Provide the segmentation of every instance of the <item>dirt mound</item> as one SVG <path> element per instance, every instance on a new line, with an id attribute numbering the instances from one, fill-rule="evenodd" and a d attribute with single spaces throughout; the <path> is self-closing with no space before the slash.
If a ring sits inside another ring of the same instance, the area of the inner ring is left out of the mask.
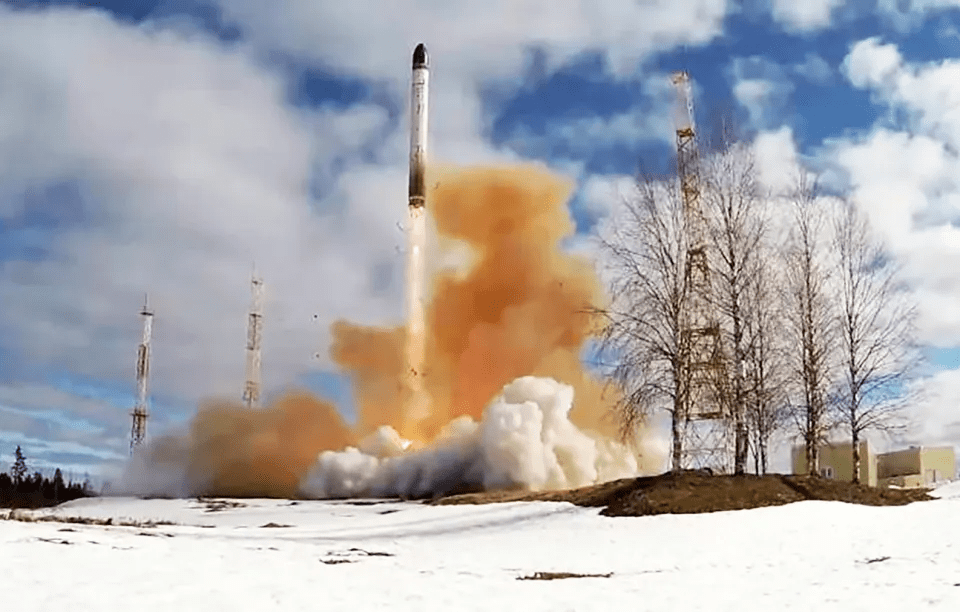
<path id="1" fill-rule="evenodd" d="M 607 516 L 634 516 L 712 512 L 772 506 L 807 500 L 837 501 L 877 506 L 905 504 L 933 499 L 926 489 L 883 489 L 816 477 L 788 475 L 714 475 L 706 471 L 685 471 L 678 473 L 666 473 L 658 476 L 624 479 L 575 490 L 534 493 L 515 491 L 504 491 L 458 495 L 438 499 L 430 502 L 439 505 L 477 504 L 515 501 L 563 501 L 586 507 L 605 507 L 601 514 Z"/>

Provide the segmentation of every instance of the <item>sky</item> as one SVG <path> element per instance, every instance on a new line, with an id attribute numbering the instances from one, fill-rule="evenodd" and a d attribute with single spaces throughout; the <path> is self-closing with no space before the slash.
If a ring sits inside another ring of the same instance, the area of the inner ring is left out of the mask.
<path id="1" fill-rule="evenodd" d="M 341 317 L 369 324 L 395 324 L 402 317 L 402 265 L 410 52 L 419 41 L 431 51 L 431 157 L 454 164 L 537 162 L 576 180 L 570 207 L 582 239 L 608 214 L 639 165 L 665 171 L 673 162 L 672 70 L 687 69 L 693 76 L 698 123 L 732 111 L 757 149 L 764 179 L 770 186 L 785 185 L 800 163 L 861 206 L 901 263 L 919 305 L 921 339 L 931 360 L 922 400 L 910 409 L 916 425 L 904 442 L 930 444 L 960 442 L 960 232 L 960 0 L 609 0 L 601 4 L 570 0 L 331 2 L 308 0 L 112 0 L 104 2 L 0 0 L 0 269 L 0 466 L 6 467 L 19 443 L 38 469 L 60 466 L 79 475 L 127 455 L 143 294 L 155 311 L 149 434 L 186 423 L 201 398 L 241 395 L 250 275 L 254 265 L 266 284 L 263 375 L 267 399 L 292 386 L 304 386 L 333 398 L 349 418 L 350 390 L 328 360 L 329 322 Z"/>

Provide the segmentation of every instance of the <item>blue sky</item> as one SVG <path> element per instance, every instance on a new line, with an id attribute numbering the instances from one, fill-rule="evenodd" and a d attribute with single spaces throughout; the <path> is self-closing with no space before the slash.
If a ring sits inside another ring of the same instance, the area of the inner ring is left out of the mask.
<path id="1" fill-rule="evenodd" d="M 542 162 L 578 180 L 571 210 L 585 236 L 616 201 L 615 187 L 639 167 L 663 173 L 673 164 L 670 71 L 685 68 L 694 76 L 699 124 L 706 133 L 719 113 L 736 115 L 746 138 L 764 143 L 770 176 L 783 175 L 796 160 L 839 181 L 861 201 L 912 274 L 923 314 L 922 329 L 934 371 L 925 419 L 943 424 L 920 429 L 928 438 L 953 421 L 947 408 L 960 394 L 960 294 L 956 241 L 949 227 L 912 226 L 913 216 L 953 219 L 959 195 L 952 175 L 960 123 L 948 104 L 960 45 L 960 2 L 816 1 L 806 13 L 781 0 L 610 3 L 602 14 L 534 0 L 488 3 L 482 11 L 462 1 L 437 14 L 410 0 L 384 11 L 360 1 L 355 10 L 304 0 L 177 0 L 88 2 L 0 0 L 0 92 L 0 454 L 0 466 L 8 462 L 18 435 L 34 443 L 28 452 L 41 468 L 65 461 L 75 470 L 96 469 L 100 460 L 125 456 L 141 295 L 149 290 L 157 310 L 152 429 L 183 424 L 200 397 L 241 391 L 248 270 L 255 260 L 268 285 L 264 370 L 269 394 L 299 384 L 330 397 L 351 415 L 350 389 L 324 358 L 329 338 L 320 322 L 346 316 L 368 323 L 396 323 L 401 305 L 396 256 L 402 215 L 408 54 L 420 39 L 433 51 L 432 146 L 438 158 L 459 164 L 520 159 Z M 880 174 L 887 141 L 899 143 L 915 163 Z M 909 205 L 871 200 L 889 192 L 901 195 Z"/>

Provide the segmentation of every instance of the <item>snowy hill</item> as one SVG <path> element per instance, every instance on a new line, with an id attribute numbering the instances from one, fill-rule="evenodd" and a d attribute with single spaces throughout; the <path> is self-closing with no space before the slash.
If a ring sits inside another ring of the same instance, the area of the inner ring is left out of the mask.
<path id="1" fill-rule="evenodd" d="M 15 596 L 16 611 L 71 609 L 87 611 L 110 610 L 418 610 L 738 610 L 960 610 L 960 485 L 953 484 L 936 491 L 941 499 L 898 507 L 871 507 L 815 501 L 752 510 L 695 515 L 666 515 L 638 518 L 605 518 L 598 511 L 561 503 L 515 503 L 472 506 L 438 506 L 382 501 L 189 500 L 87 499 L 28 514 L 37 517 L 112 519 L 112 525 L 0 520 L 0 585 Z M 540 572 L 600 575 L 551 580 L 520 580 Z M 148 521 L 175 523 L 137 527 L 124 524 Z"/>

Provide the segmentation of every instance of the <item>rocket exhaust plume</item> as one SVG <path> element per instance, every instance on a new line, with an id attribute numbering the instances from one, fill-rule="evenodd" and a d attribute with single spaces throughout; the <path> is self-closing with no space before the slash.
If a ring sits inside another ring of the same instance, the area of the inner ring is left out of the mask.
<path id="1" fill-rule="evenodd" d="M 573 185 L 538 166 L 427 169 L 426 152 L 428 73 L 426 48 L 419 44 L 413 55 L 406 309 L 405 325 L 390 327 L 359 326 L 343 320 L 332 322 L 331 358 L 353 381 L 357 424 L 349 428 L 332 405 L 303 393 L 291 393 L 263 409 L 248 410 L 237 401 L 204 404 L 186 431 L 158 438 L 132 459 L 115 492 L 154 495 L 216 495 L 289 497 L 424 496 L 487 488 L 547 489 L 579 486 L 662 469 L 666 449 L 640 432 L 623 444 L 610 410 L 617 398 L 604 395 L 601 383 L 581 365 L 581 352 L 597 326 L 589 307 L 603 305 L 606 299 L 592 263 L 562 250 L 561 243 L 575 228 L 566 205 Z M 469 251 L 471 257 L 456 268 L 432 268 L 429 279 L 425 268 L 426 212 L 435 224 L 440 254 Z M 428 171 L 434 188 L 426 190 Z"/>
<path id="2" fill-rule="evenodd" d="M 429 399 L 424 385 L 425 367 L 425 334 L 426 330 L 424 300 L 426 229 L 425 211 L 426 203 L 426 160 L 427 156 L 429 69 L 426 47 L 421 42 L 414 51 L 412 61 L 410 151 L 409 163 L 406 282 L 406 333 L 404 341 L 403 412 L 399 434 L 409 437 L 418 437 L 420 422 L 429 415 Z"/>
<path id="3" fill-rule="evenodd" d="M 348 427 L 332 405 L 303 393 L 293 393 L 261 409 L 248 409 L 238 401 L 209 402 L 202 407 L 185 432 L 156 439 L 135 456 L 115 492 L 173 496 L 222 495 L 263 497 L 424 496 L 487 488 L 560 489 L 661 470 L 666 451 L 640 430 L 632 446 L 618 442 L 616 421 L 607 417 L 615 400 L 582 364 L 580 356 L 596 325 L 586 308 L 606 300 L 592 263 L 562 250 L 561 242 L 575 230 L 566 205 L 572 185 L 538 166 L 432 170 L 428 195 L 440 252 L 469 250 L 471 257 L 456 269 L 431 270 L 429 300 L 424 302 L 424 386 L 429 413 L 412 428 L 406 393 L 407 326 L 380 327 L 360 326 L 342 320 L 332 323 L 331 358 L 353 381 L 357 423 Z"/>

